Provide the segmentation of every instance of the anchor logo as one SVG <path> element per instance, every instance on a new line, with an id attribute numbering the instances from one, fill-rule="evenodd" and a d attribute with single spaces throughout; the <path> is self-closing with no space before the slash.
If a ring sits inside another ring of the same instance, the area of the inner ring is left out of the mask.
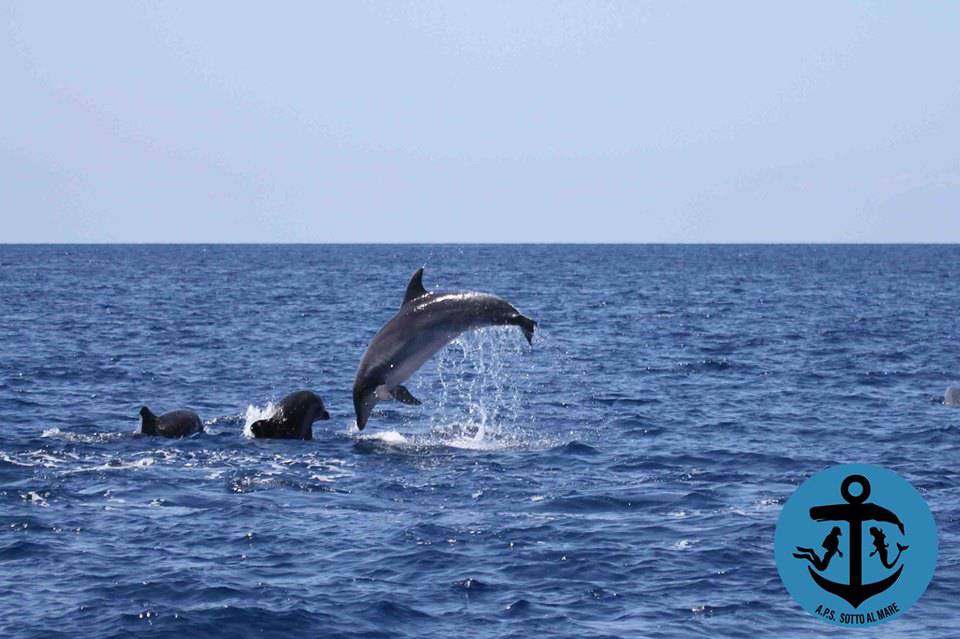
<path id="1" fill-rule="evenodd" d="M 774 553 L 777 569 L 786 589 L 801 607 L 820 621 L 846 627 L 867 626 L 886 622 L 900 615 L 915 603 L 926 589 L 936 569 L 938 549 L 937 527 L 929 506 L 914 486 L 891 470 L 871 464 L 843 464 L 826 468 L 803 481 L 784 504 L 774 536 Z"/>
<path id="2" fill-rule="evenodd" d="M 798 546 L 794 557 L 809 561 L 808 571 L 813 580 L 824 590 L 840 597 L 856 608 L 866 600 L 890 588 L 901 576 L 904 566 L 900 565 L 894 573 L 881 580 L 863 584 L 862 525 L 866 520 L 896 524 L 902 536 L 905 532 L 904 525 L 893 512 L 874 503 L 867 502 L 871 492 L 870 482 L 862 474 L 850 474 L 841 482 L 840 493 L 846 503 L 815 506 L 809 509 L 809 516 L 815 521 L 847 522 L 849 534 L 849 583 L 834 582 L 817 573 L 826 569 L 834 555 L 844 556 L 839 547 L 839 537 L 843 535 L 839 526 L 834 527 L 823 543 L 825 553 L 821 559 L 813 549 Z M 869 531 L 874 537 L 875 550 L 871 555 L 879 553 L 884 567 L 892 568 L 907 547 L 897 544 L 899 551 L 892 563 L 887 562 L 887 546 L 882 530 L 873 526 Z M 858 495 L 851 494 L 850 488 L 855 483 L 861 487 Z"/>

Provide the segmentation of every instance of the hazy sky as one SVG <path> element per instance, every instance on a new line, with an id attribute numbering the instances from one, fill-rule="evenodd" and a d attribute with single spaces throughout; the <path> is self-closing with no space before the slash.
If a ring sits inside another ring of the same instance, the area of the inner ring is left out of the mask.
<path id="1" fill-rule="evenodd" d="M 0 7 L 0 241 L 373 242 L 600 241 L 655 242 L 960 241 L 960 3 L 509 2 L 350 2 L 169 2 L 4 2 Z"/>

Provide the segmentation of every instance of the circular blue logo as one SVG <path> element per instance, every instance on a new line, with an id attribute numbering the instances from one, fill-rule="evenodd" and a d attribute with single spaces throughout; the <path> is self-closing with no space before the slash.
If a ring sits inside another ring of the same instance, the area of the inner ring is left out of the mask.
<path id="1" fill-rule="evenodd" d="M 911 484 L 892 471 L 875 465 L 838 465 L 819 472 L 801 485 L 785 504 L 777 525 L 774 545 L 776 565 L 785 587 L 805 610 L 824 621 L 843 626 L 865 626 L 883 622 L 898 616 L 915 603 L 927 588 L 936 567 L 938 544 L 936 525 L 926 502 Z"/>

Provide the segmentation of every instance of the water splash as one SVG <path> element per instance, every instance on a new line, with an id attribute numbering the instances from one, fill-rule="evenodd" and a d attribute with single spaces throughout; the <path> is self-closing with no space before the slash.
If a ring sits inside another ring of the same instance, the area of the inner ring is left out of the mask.
<path id="1" fill-rule="evenodd" d="M 349 427 L 345 433 L 356 441 L 402 448 L 423 449 L 449 447 L 472 450 L 482 450 L 546 448 L 557 444 L 555 439 L 539 431 L 533 417 L 524 405 L 533 392 L 526 344 L 515 327 L 492 327 L 466 333 L 454 340 L 420 371 L 413 381 L 413 394 L 425 399 L 418 416 L 409 415 L 408 422 L 421 422 L 425 415 L 428 427 L 426 431 L 401 433 L 395 430 L 359 434 Z"/>
<path id="2" fill-rule="evenodd" d="M 244 424 L 242 430 L 242 436 L 249 438 L 254 438 L 251 428 L 252 424 L 259 420 L 268 418 L 277 411 L 277 406 L 272 402 L 268 402 L 263 408 L 252 404 L 247 406 L 246 410 L 243 416 Z"/>
<path id="3" fill-rule="evenodd" d="M 543 442 L 542 434 L 537 433 L 530 418 L 523 410 L 524 396 L 530 393 L 530 376 L 523 355 L 527 347 L 515 327 L 493 327 L 463 334 L 441 351 L 435 359 L 435 366 L 425 371 L 418 386 L 429 388 L 433 398 L 428 404 L 430 432 L 423 443 L 481 450 L 511 447 L 528 447 Z"/>

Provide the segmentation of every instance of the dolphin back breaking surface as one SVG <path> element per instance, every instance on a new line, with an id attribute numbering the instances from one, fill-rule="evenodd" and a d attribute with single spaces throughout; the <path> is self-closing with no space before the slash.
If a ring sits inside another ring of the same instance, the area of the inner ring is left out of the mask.
<path id="1" fill-rule="evenodd" d="M 519 327 L 531 345 L 536 322 L 523 315 L 507 301 L 492 294 L 473 292 L 428 292 L 422 285 L 423 268 L 416 271 L 408 285 L 399 312 L 381 328 L 371 341 L 360 362 L 353 388 L 353 397 L 358 429 L 363 429 L 373 408 L 378 401 L 392 398 L 407 404 L 420 404 L 403 385 L 428 359 L 465 331 L 492 326 L 514 325 Z"/>

